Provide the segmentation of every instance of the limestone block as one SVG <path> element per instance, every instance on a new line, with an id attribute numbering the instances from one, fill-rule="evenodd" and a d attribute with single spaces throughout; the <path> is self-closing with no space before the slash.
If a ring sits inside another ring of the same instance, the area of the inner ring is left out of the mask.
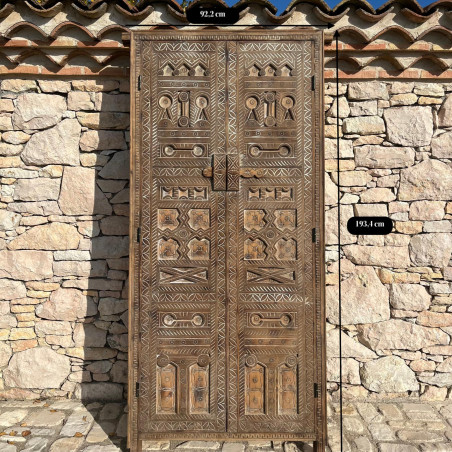
<path id="1" fill-rule="evenodd" d="M 41 91 L 45 93 L 53 93 L 57 92 L 62 93 L 68 93 L 71 89 L 71 84 L 69 81 L 57 80 L 49 79 L 51 80 L 40 80 L 38 81 Z"/>
<path id="2" fill-rule="evenodd" d="M 448 313 L 434 312 L 428 311 L 424 311 L 419 314 L 416 320 L 417 324 L 430 327 L 448 327 L 452 326 L 452 314 Z"/>
<path id="3" fill-rule="evenodd" d="M 372 267 L 356 267 L 354 273 L 341 282 L 341 286 L 343 295 L 342 300 L 342 323 L 347 325 L 378 322 L 390 319 L 389 297 L 388 291 L 384 285 L 383 285 Z M 327 311 L 327 318 L 330 323 L 337 324 L 339 320 L 338 313 L 338 309 L 339 289 L 337 285 L 326 287 Z"/>
<path id="4" fill-rule="evenodd" d="M 122 131 L 102 130 L 88 130 L 82 134 L 80 141 L 80 149 L 85 152 L 88 152 L 104 150 L 124 150 L 128 148 L 124 138 L 124 134 Z"/>
<path id="5" fill-rule="evenodd" d="M 390 319 L 379 323 L 357 326 L 360 342 L 368 346 L 373 350 L 410 350 L 415 351 L 433 345 L 445 345 L 449 343 L 449 337 L 446 333 L 439 329 L 431 328 L 418 325 L 403 320 L 395 319 Z"/>
<path id="6" fill-rule="evenodd" d="M 107 276 L 107 270 L 106 261 L 56 261 L 53 266 L 54 276 L 63 276 L 94 277 L 103 277 Z"/>
<path id="7" fill-rule="evenodd" d="M 129 218 L 127 217 L 113 216 L 103 218 L 100 222 L 100 228 L 103 235 L 128 235 L 129 231 Z"/>
<path id="8" fill-rule="evenodd" d="M 371 265 L 394 268 L 407 268 L 410 264 L 410 258 L 407 246 L 374 246 L 352 245 L 347 245 L 343 247 L 346 257 L 356 264 L 363 265 Z"/>
<path id="9" fill-rule="evenodd" d="M 72 83 L 74 90 L 92 92 L 112 91 L 119 88 L 119 82 L 112 80 L 97 80 L 94 79 L 90 80 L 73 80 Z"/>
<path id="10" fill-rule="evenodd" d="M 113 156 L 111 160 L 106 164 L 98 175 L 104 179 L 129 179 L 129 151 L 123 151 L 121 152 L 116 152 Z"/>
<path id="11" fill-rule="evenodd" d="M 37 281 L 53 277 L 52 262 L 53 262 L 52 253 L 47 251 L 39 251 L 21 250 L 11 251 L 4 250 L 0 252 L 0 278 L 8 278 L 27 281 L 32 280 L 39 280 Z"/>
<path id="12" fill-rule="evenodd" d="M 62 118 L 64 112 L 67 108 L 66 100 L 63 96 L 48 94 L 26 93 L 18 96 L 17 101 L 16 108 L 12 118 L 13 123 L 15 128 L 20 130 L 27 129 L 44 129 L 56 125 Z"/>
<path id="13" fill-rule="evenodd" d="M 343 132 L 347 134 L 372 135 L 386 132 L 385 131 L 385 124 L 382 118 L 378 116 L 363 116 L 361 117 L 352 117 L 344 119 L 343 126 Z"/>
<path id="14" fill-rule="evenodd" d="M 3 367 L 7 365 L 12 355 L 12 351 L 11 346 L 4 342 L 0 342 L 0 367 Z"/>
<path id="15" fill-rule="evenodd" d="M 56 201 L 39 201 L 37 202 L 13 202 L 8 205 L 9 210 L 20 213 L 26 213 L 30 214 L 43 216 L 52 215 L 58 215 L 62 213 Z"/>
<path id="16" fill-rule="evenodd" d="M 376 100 L 371 100 L 367 101 L 355 102 L 350 102 L 350 116 L 373 116 L 377 115 L 378 111 L 377 102 Z"/>
<path id="17" fill-rule="evenodd" d="M 105 196 L 96 184 L 96 169 L 77 167 L 66 167 L 64 170 L 60 196 L 59 200 L 59 204 L 64 214 L 69 215 L 78 215 L 111 214 L 112 209 L 108 201 Z"/>
<path id="18" fill-rule="evenodd" d="M 349 84 L 348 98 L 351 100 L 359 100 L 380 99 L 387 100 L 389 96 L 387 87 L 385 83 L 377 81 L 367 82 L 353 82 Z"/>
<path id="19" fill-rule="evenodd" d="M 449 94 L 444 102 L 441 107 L 438 113 L 438 123 L 439 127 L 451 127 L 452 125 L 452 94 Z"/>
<path id="20" fill-rule="evenodd" d="M 93 259 L 101 259 L 118 258 L 122 257 L 127 256 L 129 252 L 128 247 L 129 242 L 128 237 L 112 236 L 104 236 L 102 237 L 96 237 L 92 239 L 92 249 L 91 251 Z"/>
<path id="21" fill-rule="evenodd" d="M 386 188 L 372 188 L 360 193 L 360 201 L 363 203 L 372 203 L 389 202 L 395 200 L 396 198 L 395 194 L 390 189 Z"/>
<path id="22" fill-rule="evenodd" d="M 81 128 L 77 120 L 73 119 L 65 119 L 56 126 L 50 129 L 34 134 L 27 143 L 24 150 L 21 155 L 24 162 L 29 165 L 41 165 L 56 164 L 77 165 L 79 162 L 79 141 Z"/>
<path id="23" fill-rule="evenodd" d="M 339 118 L 345 118 L 349 116 L 350 114 L 350 109 L 349 105 L 345 96 L 340 96 L 339 99 Z M 337 116 L 337 98 L 334 98 L 333 102 L 329 110 L 327 111 L 326 116 L 328 117 L 332 117 L 336 118 Z"/>
<path id="24" fill-rule="evenodd" d="M 91 129 L 127 129 L 130 123 L 130 119 L 129 114 L 116 112 L 103 112 L 97 113 L 77 112 L 76 116 L 81 125 L 87 127 Z"/>
<path id="25" fill-rule="evenodd" d="M 2 137 L 2 140 L 8 143 L 16 145 L 23 144 L 27 142 L 30 139 L 31 135 L 29 135 L 21 131 L 10 131 L 8 132 L 4 132 L 1 137 Z"/>
<path id="26" fill-rule="evenodd" d="M 77 386 L 75 393 L 75 397 L 82 400 L 91 402 L 94 401 L 100 401 L 104 402 L 109 401 L 123 401 L 123 385 L 115 383 L 103 382 L 98 382 L 96 383 L 82 383 Z M 92 451 L 100 451 L 98 446 L 93 446 Z"/>
<path id="27" fill-rule="evenodd" d="M 449 131 L 437 136 L 433 137 L 431 145 L 432 147 L 432 156 L 440 159 L 445 158 L 449 159 L 452 158 L 452 131 Z"/>
<path id="28" fill-rule="evenodd" d="M 14 354 L 9 363 L 8 368 L 2 372 L 7 386 L 22 388 L 35 388 L 40 389 L 59 388 L 70 372 L 70 361 L 68 357 L 59 354 L 47 347 L 36 347 Z"/>
<path id="29" fill-rule="evenodd" d="M 339 144 L 340 158 L 354 158 L 353 145 L 352 140 L 340 139 Z M 331 139 L 325 138 L 325 159 L 332 159 L 337 158 L 337 139 Z"/>
<path id="30" fill-rule="evenodd" d="M 94 110 L 94 103 L 92 102 L 90 94 L 87 92 L 77 91 L 73 91 L 68 93 L 68 109 L 76 111 L 85 110 Z"/>
<path id="31" fill-rule="evenodd" d="M 444 217 L 445 201 L 415 201 L 410 204 L 409 211 L 409 218 L 412 220 L 440 220 Z"/>
<path id="32" fill-rule="evenodd" d="M 395 144 L 399 144 L 403 146 L 425 146 L 430 144 L 433 133 L 433 119 L 432 112 L 430 107 L 408 106 L 404 107 L 397 107 L 385 109 L 384 114 L 384 118 L 386 123 L 388 140 Z"/>
<path id="33" fill-rule="evenodd" d="M 130 96 L 127 94 L 113 94 L 96 93 L 95 98 L 95 108 L 97 111 L 108 112 L 130 112 Z"/>
<path id="34" fill-rule="evenodd" d="M 12 118 L 9 116 L 0 116 L 0 131 L 9 131 L 13 130 Z"/>
<path id="35" fill-rule="evenodd" d="M 121 313 L 127 310 L 128 306 L 127 300 L 123 300 L 115 298 L 108 297 L 106 298 L 101 298 L 99 301 L 99 310 L 100 314 L 105 316 L 108 315 L 112 315 L 116 314 Z"/>
<path id="36" fill-rule="evenodd" d="M 372 176 L 365 171 L 345 171 L 340 173 L 340 186 L 366 186 L 369 181 L 370 183 Z M 336 185 L 338 181 L 338 177 L 336 172 L 331 173 L 331 178 Z"/>
<path id="37" fill-rule="evenodd" d="M 104 330 L 97 328 L 95 325 L 91 324 L 76 323 L 74 330 L 73 337 L 76 347 L 102 347 L 105 345 L 107 332 Z"/>
<path id="38" fill-rule="evenodd" d="M 21 179 L 17 181 L 14 193 L 13 199 L 19 201 L 34 201 L 57 200 L 60 192 L 60 179 L 42 178 L 36 179 Z"/>
<path id="39" fill-rule="evenodd" d="M 403 201 L 416 200 L 431 200 L 438 201 L 443 200 L 447 201 L 452 199 L 452 169 L 446 164 L 440 161 L 429 159 L 409 168 L 401 170 L 398 198 Z"/>
<path id="40" fill-rule="evenodd" d="M 377 355 L 367 347 L 343 332 L 341 332 L 342 357 L 346 358 L 351 357 L 361 359 L 368 359 L 377 358 Z M 327 352 L 327 358 L 339 357 L 339 329 L 335 328 L 335 329 L 328 331 L 326 340 Z"/>
<path id="41" fill-rule="evenodd" d="M 113 364 L 112 370 L 111 368 L 111 378 L 113 382 L 118 383 L 127 383 L 128 381 L 128 369 L 127 362 L 125 361 L 118 361 Z"/>
<path id="42" fill-rule="evenodd" d="M 389 294 L 390 292 L 390 303 L 393 308 L 397 309 L 415 311 L 422 311 L 428 309 L 431 303 L 431 297 L 423 286 L 416 284 L 391 284 Z"/>
<path id="43" fill-rule="evenodd" d="M 9 249 L 14 250 L 24 249 L 35 250 L 60 250 L 75 249 L 78 247 L 80 240 L 80 236 L 75 227 L 67 224 L 54 222 L 49 224 L 39 225 L 31 228 L 12 241 L 8 246 Z"/>
<path id="44" fill-rule="evenodd" d="M 18 281 L 7 279 L 0 279 L 0 300 L 6 300 L 19 299 L 25 297 L 27 292 L 24 284 L 22 281 Z"/>
<path id="45" fill-rule="evenodd" d="M 36 90 L 37 86 L 35 81 L 33 80 L 20 79 L 10 78 L 11 79 L 6 79 L 2 81 L 1 88 L 4 91 L 16 93 L 27 91 Z"/>
<path id="46" fill-rule="evenodd" d="M 345 383 L 357 385 L 361 383 L 359 372 L 359 363 L 355 359 L 349 358 L 342 358 L 342 382 Z M 327 361 L 327 381 L 332 381 L 339 382 L 340 373 L 339 372 L 339 358 L 328 358 Z"/>
<path id="47" fill-rule="evenodd" d="M 382 358 L 365 363 L 360 371 L 361 379 L 363 386 L 372 391 L 381 393 L 382 392 L 399 393 L 409 391 L 415 391 L 419 389 L 419 384 L 414 373 L 406 364 L 402 358 L 395 356 L 387 356 Z"/>
<path id="48" fill-rule="evenodd" d="M 85 295 L 80 291 L 76 289 L 61 288 L 52 293 L 49 300 L 40 305 L 36 309 L 36 315 L 42 318 L 52 320 L 61 320 L 72 321 L 95 315 L 97 311 L 97 306 L 93 301 L 92 297 Z"/>
<path id="49" fill-rule="evenodd" d="M 338 221 L 338 208 L 334 207 L 325 212 L 325 242 L 327 245 L 338 244 L 338 235 L 337 231 Z M 353 208 L 351 205 L 341 206 L 341 244 L 347 244 L 356 243 L 358 237 L 349 233 L 347 229 L 347 220 L 353 216 Z"/>
<path id="50" fill-rule="evenodd" d="M 327 173 L 325 176 L 325 203 L 328 207 L 329 206 L 337 204 L 338 200 L 338 194 L 337 185 L 333 183 L 329 175 Z"/>
<path id="51" fill-rule="evenodd" d="M 388 216 L 388 210 L 386 204 L 355 204 L 353 207 L 355 216 Z"/>
<path id="52" fill-rule="evenodd" d="M 452 235 L 448 233 L 429 233 L 427 234 L 421 234 L 413 237 L 410 242 L 409 249 L 411 260 L 415 266 L 423 266 L 446 267 L 450 259 L 452 250 Z"/>
<path id="53" fill-rule="evenodd" d="M 15 229 L 19 224 L 21 219 L 21 215 L 17 214 L 18 213 L 8 211 L 1 208 L 0 213 L 0 231 L 5 231 Z"/>
<path id="54" fill-rule="evenodd" d="M 416 103 L 418 98 L 416 94 L 412 93 L 408 93 L 404 94 L 399 94 L 392 96 L 390 100 L 390 104 L 391 106 L 404 105 L 412 105 Z"/>
<path id="55" fill-rule="evenodd" d="M 0 156 L 15 156 L 19 155 L 22 151 L 23 147 L 22 145 L 10 144 L 5 142 L 1 142 L 0 145 Z"/>
<path id="56" fill-rule="evenodd" d="M 66 321 L 60 321 L 46 320 L 40 319 L 35 326 L 35 330 L 38 337 L 44 337 L 48 335 L 52 335 L 63 336 L 72 334 L 72 328 L 70 322 Z"/>
<path id="57" fill-rule="evenodd" d="M 402 168 L 410 166 L 414 164 L 415 154 L 414 149 L 407 147 L 394 147 L 370 145 L 364 145 L 366 146 L 359 147 L 355 149 L 355 161 L 357 166 L 372 168 Z"/>

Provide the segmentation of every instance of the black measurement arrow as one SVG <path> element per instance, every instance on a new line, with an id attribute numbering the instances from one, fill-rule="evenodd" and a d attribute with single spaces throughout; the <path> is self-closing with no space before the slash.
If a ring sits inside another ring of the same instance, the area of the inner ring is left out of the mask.
<path id="1" fill-rule="evenodd" d="M 339 298 L 338 303 L 339 343 L 339 382 L 340 404 L 340 438 L 341 452 L 343 451 L 343 405 L 342 382 L 343 371 L 342 366 L 342 328 L 341 295 L 341 258 L 340 254 L 341 248 L 341 229 L 340 206 L 340 143 L 339 104 L 339 53 L 338 44 L 339 32 L 336 30 L 333 36 L 335 40 L 336 48 L 335 50 L 336 54 L 336 106 L 337 122 L 336 126 L 337 156 L 337 183 L 338 205 L 338 280 L 338 294 Z"/>
<path id="2" fill-rule="evenodd" d="M 331 23 L 323 24 L 310 24 L 294 25 L 262 24 L 258 24 L 252 25 L 244 24 L 212 23 L 197 23 L 191 22 L 186 24 L 174 24 L 170 23 L 160 24 L 126 24 L 123 26 L 130 27 L 166 27 L 170 26 L 179 27 L 186 27 L 192 25 L 218 25 L 230 27 L 248 27 L 242 31 L 246 31 L 246 29 L 257 27 L 255 28 L 269 27 L 274 28 L 289 27 L 293 29 L 296 28 L 323 28 L 330 29 L 335 25 Z M 196 31 L 203 31 L 201 30 L 193 30 Z"/>

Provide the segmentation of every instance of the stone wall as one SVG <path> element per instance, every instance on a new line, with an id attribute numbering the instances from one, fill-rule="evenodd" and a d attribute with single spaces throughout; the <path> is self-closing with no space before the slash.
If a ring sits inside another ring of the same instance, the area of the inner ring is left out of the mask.
<path id="1" fill-rule="evenodd" d="M 345 326 L 342 338 L 345 393 L 350 396 L 410 395 L 433 399 L 445 399 L 452 384 L 452 275 L 451 257 L 452 245 L 452 84 L 371 81 L 341 84 L 338 100 L 335 85 L 326 85 L 326 218 L 328 378 L 330 389 L 336 390 L 339 372 L 338 345 L 338 306 L 337 201 L 336 122 L 341 123 L 340 144 L 341 226 L 342 322 Z M 355 236 L 348 233 L 346 227 L 347 219 L 353 216 L 389 216 L 394 222 L 393 232 L 385 236 Z M 340 119 L 336 114 L 336 101 L 340 105 Z"/>
<path id="2" fill-rule="evenodd" d="M 0 227 L 0 337 L 1 398 L 37 398 L 43 396 L 73 396 L 87 400 L 97 397 L 116 401 L 126 397 L 127 367 L 128 171 L 129 80 L 3 80 L 0 87 L 0 174 L 1 180 Z M 452 84 L 431 84 L 372 81 L 340 84 L 340 119 L 336 118 L 336 86 L 326 84 L 326 218 L 328 379 L 330 390 L 335 393 L 338 377 L 338 319 L 337 304 L 338 282 L 337 225 L 336 120 L 341 121 L 341 173 L 342 265 L 344 382 L 347 396 L 408 395 L 444 399 L 452 382 L 452 269 L 451 265 L 452 171 Z M 353 215 L 389 215 L 395 222 L 395 231 L 387 236 L 353 236 L 346 232 L 346 220 Z"/>

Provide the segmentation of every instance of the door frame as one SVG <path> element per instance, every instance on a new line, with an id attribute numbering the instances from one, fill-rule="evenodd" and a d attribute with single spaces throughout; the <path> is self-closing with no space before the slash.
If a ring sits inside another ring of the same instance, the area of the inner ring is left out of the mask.
<path id="1" fill-rule="evenodd" d="M 324 103 L 323 50 L 324 36 L 323 31 L 311 29 L 283 29 L 277 27 L 271 30 L 260 29 L 230 30 L 162 30 L 158 28 L 148 31 L 131 31 L 130 40 L 130 100 L 131 104 L 130 149 L 130 192 L 129 261 L 129 318 L 128 323 L 129 333 L 128 356 L 128 435 L 127 444 L 131 452 L 141 451 L 141 441 L 147 439 L 138 430 L 139 396 L 139 381 L 140 329 L 140 255 L 141 193 L 140 164 L 141 135 L 140 106 L 141 97 L 140 86 L 140 66 L 135 64 L 140 55 L 137 40 L 139 36 L 168 35 L 168 40 L 177 40 L 176 36 L 184 36 L 188 39 L 203 37 L 214 40 L 239 40 L 241 35 L 253 35 L 258 36 L 267 35 L 262 39 L 279 40 L 271 37 L 283 35 L 287 38 L 292 34 L 312 40 L 316 49 L 314 89 L 314 105 L 313 122 L 317 128 L 313 134 L 314 142 L 313 169 L 315 193 L 313 209 L 315 213 L 315 233 L 313 230 L 315 253 L 315 278 L 319 296 L 316 313 L 315 337 L 317 385 L 316 437 L 303 438 L 309 441 L 314 440 L 314 447 L 317 452 L 324 451 L 326 444 L 326 418 L 327 414 L 326 395 L 326 362 L 325 267 L 324 196 Z M 230 435 L 218 434 L 218 440 L 240 440 L 240 435 Z M 199 440 L 207 440 L 205 436 L 199 435 Z M 260 438 L 259 434 L 253 434 L 256 440 Z M 183 438 L 183 432 L 178 435 Z"/>

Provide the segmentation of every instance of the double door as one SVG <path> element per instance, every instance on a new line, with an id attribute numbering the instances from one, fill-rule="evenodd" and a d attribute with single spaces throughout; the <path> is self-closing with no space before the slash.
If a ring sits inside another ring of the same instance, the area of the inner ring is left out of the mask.
<path id="1" fill-rule="evenodd" d="M 164 30 L 132 34 L 132 154 L 129 415 L 129 446 L 135 451 L 142 439 L 255 439 L 316 440 L 319 450 L 323 447 L 325 406 L 323 327 L 323 272 L 322 73 L 322 36 L 321 32 L 267 31 L 221 32 L 216 30 L 189 32 Z"/>

